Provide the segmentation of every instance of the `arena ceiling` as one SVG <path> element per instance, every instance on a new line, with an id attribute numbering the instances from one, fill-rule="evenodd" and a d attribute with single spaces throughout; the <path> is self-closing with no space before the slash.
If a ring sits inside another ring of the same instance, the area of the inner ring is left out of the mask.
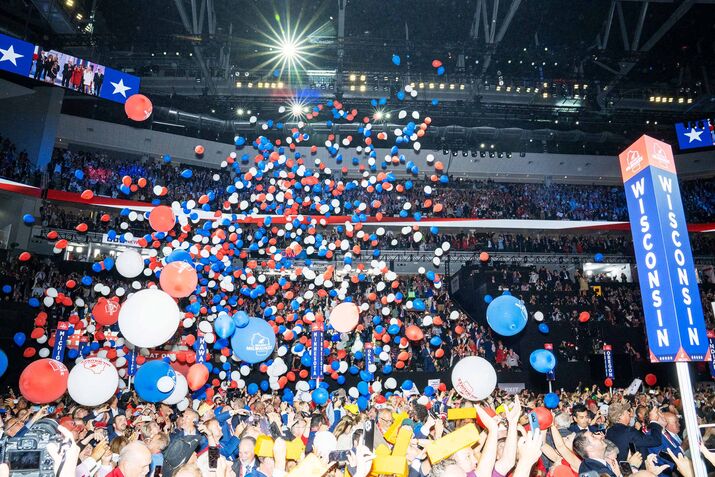
<path id="1" fill-rule="evenodd" d="M 248 83 L 301 84 L 314 80 L 318 72 L 306 80 L 306 70 L 327 73 L 328 94 L 348 95 L 357 107 L 369 105 L 370 98 L 395 95 L 395 83 L 422 85 L 455 89 L 453 97 L 442 98 L 433 115 L 444 125 L 538 128 L 544 126 L 595 133 L 608 132 L 628 139 L 636 132 L 649 131 L 667 137 L 673 122 L 715 115 L 715 21 L 715 0 L 423 0 L 403 1 L 365 0 L 284 1 L 229 0 L 176 0 L 128 2 L 117 0 L 8 0 L 0 6 L 5 32 L 54 43 L 75 54 L 132 71 L 144 77 L 144 85 L 156 98 L 156 104 L 232 120 L 239 109 L 274 109 L 284 91 L 263 94 L 245 89 Z M 293 41 L 299 61 L 291 68 L 281 63 L 280 44 Z M 446 72 L 439 76 L 432 60 L 441 60 Z M 400 56 L 400 66 L 394 64 L 393 55 Z"/>

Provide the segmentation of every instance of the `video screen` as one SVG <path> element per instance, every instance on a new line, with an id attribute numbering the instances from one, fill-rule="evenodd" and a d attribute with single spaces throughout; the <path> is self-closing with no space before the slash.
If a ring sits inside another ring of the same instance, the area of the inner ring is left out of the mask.
<path id="1" fill-rule="evenodd" d="M 11 471 L 24 470 L 32 470 L 40 468 L 41 456 L 41 451 L 8 451 L 7 456 L 7 462 Z"/>
<path id="2" fill-rule="evenodd" d="M 57 86 L 62 87 L 85 94 L 99 96 L 104 81 L 105 67 L 55 50 L 46 50 L 36 45 L 29 76 L 30 78 Z"/>

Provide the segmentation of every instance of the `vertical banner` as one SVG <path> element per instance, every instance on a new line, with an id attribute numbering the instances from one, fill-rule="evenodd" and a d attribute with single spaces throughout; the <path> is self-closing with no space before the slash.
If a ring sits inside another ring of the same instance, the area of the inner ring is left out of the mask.
<path id="1" fill-rule="evenodd" d="M 364 344 L 365 358 L 365 367 L 369 372 L 370 367 L 375 364 L 374 346 L 372 342 L 368 342 Z M 370 373 L 372 377 L 375 373 Z"/>
<path id="2" fill-rule="evenodd" d="M 547 381 L 555 381 L 555 369 L 545 374 Z M 551 351 L 553 354 L 553 344 L 551 343 L 545 343 L 544 345 L 544 349 Z"/>
<path id="3" fill-rule="evenodd" d="M 324 372 L 324 359 L 323 354 L 324 350 L 323 345 L 323 324 L 317 322 L 312 325 L 311 332 L 311 354 L 312 358 L 311 373 L 311 379 L 322 379 Z"/>
<path id="4" fill-rule="evenodd" d="M 709 362 L 709 368 L 711 377 L 715 378 L 715 330 L 708 330 L 707 334 L 708 338 L 709 346 L 710 357 Z"/>
<path id="5" fill-rule="evenodd" d="M 196 363 L 205 363 L 208 351 L 203 333 L 199 332 L 197 337 L 196 344 Z"/>
<path id="6" fill-rule="evenodd" d="M 58 361 L 63 361 L 65 355 L 66 345 L 67 340 L 69 332 L 69 322 L 58 322 L 57 329 L 55 335 L 55 340 L 54 345 L 52 351 L 51 358 Z"/>
<path id="7" fill-rule="evenodd" d="M 137 354 L 136 350 L 131 350 L 127 355 L 128 370 L 127 373 L 129 376 L 133 376 L 136 374 L 137 370 Z"/>
<path id="8" fill-rule="evenodd" d="M 614 379 L 616 377 L 614 376 L 613 363 L 612 349 L 611 345 L 603 345 L 604 356 L 605 374 L 606 378 Z"/>
<path id="9" fill-rule="evenodd" d="M 703 312 L 671 147 L 667 144 L 644 135 L 619 155 L 637 264 L 651 362 L 696 361 L 705 361 L 709 348 L 707 340 Z"/>

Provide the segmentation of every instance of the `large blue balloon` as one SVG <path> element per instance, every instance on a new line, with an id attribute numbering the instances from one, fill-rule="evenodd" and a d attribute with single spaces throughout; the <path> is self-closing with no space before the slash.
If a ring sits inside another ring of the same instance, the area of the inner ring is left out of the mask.
<path id="1" fill-rule="evenodd" d="M 0 350 L 0 376 L 2 376 L 6 371 L 8 367 L 8 362 L 9 364 L 8 358 L 4 351 Z"/>
<path id="2" fill-rule="evenodd" d="M 322 388 L 317 388 L 319 389 L 314 390 L 312 394 L 312 400 L 315 404 L 320 406 L 324 404 L 328 401 L 329 397 L 328 391 Z"/>
<path id="3" fill-rule="evenodd" d="M 490 327 L 497 333 L 504 336 L 512 336 L 523 330 L 527 323 L 528 316 L 526 308 L 521 300 L 509 295 L 503 295 L 494 299 L 489 305 L 487 309 L 487 320 Z"/>
<path id="4" fill-rule="evenodd" d="M 231 344 L 234 355 L 243 361 L 252 364 L 262 362 L 270 357 L 275 347 L 276 339 L 273 329 L 267 322 L 261 319 L 252 317 L 244 328 L 240 328 L 236 330 L 231 338 Z"/>
<path id="5" fill-rule="evenodd" d="M 162 392 L 159 388 L 159 380 L 167 376 L 176 383 L 176 372 L 169 364 L 162 360 L 149 361 L 140 366 L 135 376 L 134 381 L 135 389 L 140 398 L 148 402 L 158 402 L 164 400 L 172 394 L 173 386 L 166 392 Z"/>
<path id="6" fill-rule="evenodd" d="M 548 393 L 544 398 L 544 404 L 546 408 L 551 409 L 555 409 L 558 405 L 560 401 L 560 400 L 559 396 L 555 393 Z"/>
<path id="7" fill-rule="evenodd" d="M 530 364 L 537 372 L 542 373 L 547 373 L 551 371 L 555 368 L 556 364 L 556 359 L 554 355 L 551 351 L 544 349 L 537 349 L 531 353 L 530 358 Z"/>
<path id="8" fill-rule="evenodd" d="M 236 328 L 236 326 L 232 318 L 226 313 L 221 313 L 214 322 L 214 329 L 217 335 L 221 338 L 228 338 L 233 335 Z"/>

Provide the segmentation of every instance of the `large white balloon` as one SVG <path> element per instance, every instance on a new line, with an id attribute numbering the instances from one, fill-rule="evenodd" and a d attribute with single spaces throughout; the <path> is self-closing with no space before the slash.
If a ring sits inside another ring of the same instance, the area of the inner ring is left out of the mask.
<path id="1" fill-rule="evenodd" d="M 92 407 L 100 405 L 109 400 L 114 394 L 117 389 L 119 382 L 119 378 L 117 370 L 112 363 L 105 359 L 95 357 L 91 357 L 83 360 L 72 368 L 69 374 L 67 388 L 69 394 L 74 401 L 81 405 Z"/>
<path id="2" fill-rule="evenodd" d="M 487 398 L 495 389 L 497 382 L 497 375 L 492 365 L 483 358 L 475 356 L 468 356 L 459 361 L 453 369 L 451 378 L 453 387 L 462 397 L 471 401 L 478 401 Z"/>
<path id="3" fill-rule="evenodd" d="M 172 297 L 163 291 L 156 289 L 144 289 L 131 295 L 123 304 L 120 311 L 118 322 L 120 330 L 126 340 L 138 347 L 150 348 L 161 345 L 170 339 L 177 330 L 180 319 L 180 310 Z"/>
<path id="4" fill-rule="evenodd" d="M 141 274 L 144 268 L 144 261 L 141 255 L 135 250 L 128 249 L 118 255 L 115 264 L 116 268 L 119 274 L 127 278 L 133 278 Z"/>
<path id="5" fill-rule="evenodd" d="M 185 399 L 188 392 L 188 384 L 186 379 L 181 373 L 177 372 L 176 375 L 176 382 L 171 395 L 162 401 L 164 403 L 168 405 L 173 405 L 178 404 Z"/>

